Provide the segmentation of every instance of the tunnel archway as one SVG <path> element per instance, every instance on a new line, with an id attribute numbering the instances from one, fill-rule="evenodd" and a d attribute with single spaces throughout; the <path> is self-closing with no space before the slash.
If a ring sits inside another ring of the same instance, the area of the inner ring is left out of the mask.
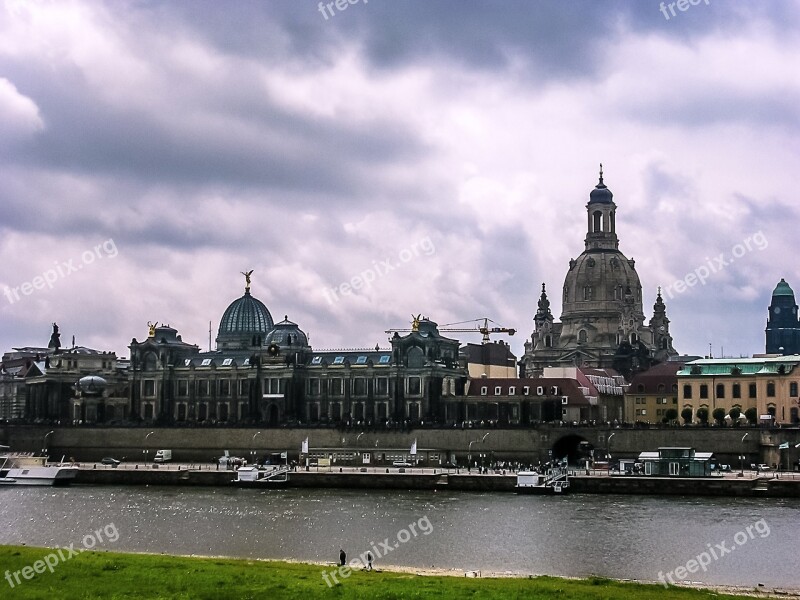
<path id="1" fill-rule="evenodd" d="M 569 464 L 576 464 L 582 459 L 590 458 L 594 446 L 587 441 L 584 437 L 576 434 L 569 434 L 562 437 L 555 442 L 552 448 L 552 455 L 553 459 L 559 460 L 566 457 Z"/>

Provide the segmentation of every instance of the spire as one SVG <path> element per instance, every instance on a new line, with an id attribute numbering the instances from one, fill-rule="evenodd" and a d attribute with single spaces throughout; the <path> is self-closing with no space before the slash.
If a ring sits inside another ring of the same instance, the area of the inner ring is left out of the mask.
<path id="1" fill-rule="evenodd" d="M 658 288 L 656 301 L 653 307 L 654 311 L 654 315 L 664 315 L 666 312 L 666 307 L 663 301 L 661 293 L 661 287 L 659 286 Z"/>
<path id="2" fill-rule="evenodd" d="M 550 309 L 550 302 L 547 296 L 545 283 L 542 283 L 542 290 L 538 304 L 538 308 L 535 319 L 537 320 L 549 319 L 552 320 L 552 315 Z"/>
<path id="3" fill-rule="evenodd" d="M 600 164 L 599 179 L 599 183 L 597 187 L 605 187 L 603 180 L 603 167 L 601 162 Z"/>

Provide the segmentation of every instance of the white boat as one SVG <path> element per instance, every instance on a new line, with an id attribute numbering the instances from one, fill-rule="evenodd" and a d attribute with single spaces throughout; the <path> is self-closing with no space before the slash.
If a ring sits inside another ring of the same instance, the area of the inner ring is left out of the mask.
<path id="1" fill-rule="evenodd" d="M 255 466 L 241 466 L 236 471 L 237 478 L 232 482 L 236 485 L 242 487 L 284 487 L 288 486 L 289 476 L 289 471 L 288 467 L 283 466 L 271 470 L 261 469 Z"/>
<path id="2" fill-rule="evenodd" d="M 516 489 L 518 493 L 535 494 L 560 494 L 567 493 L 569 489 L 569 483 L 568 470 L 563 467 L 555 467 L 546 470 L 543 475 L 535 471 L 521 471 L 517 473 L 517 480 Z"/>
<path id="3" fill-rule="evenodd" d="M 0 446 L 0 451 L 4 452 L 0 457 L 0 485 L 28 485 L 51 486 L 62 486 L 69 485 L 75 478 L 79 470 L 78 466 L 68 465 L 53 465 L 47 464 L 47 456 L 36 456 L 32 454 L 8 452 L 8 447 Z"/>

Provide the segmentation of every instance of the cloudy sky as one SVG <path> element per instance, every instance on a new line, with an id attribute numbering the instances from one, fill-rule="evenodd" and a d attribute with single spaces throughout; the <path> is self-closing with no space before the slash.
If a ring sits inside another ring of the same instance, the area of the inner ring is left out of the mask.
<path id="1" fill-rule="evenodd" d="M 224 308 L 244 291 L 241 271 L 254 269 L 252 292 L 268 306 L 276 322 L 286 314 L 308 332 L 315 349 L 386 345 L 385 328 L 408 327 L 411 314 L 421 313 L 442 324 L 486 317 L 520 332 L 509 340 L 518 355 L 531 331 L 541 282 L 547 282 L 557 317 L 567 263 L 584 249 L 585 207 L 601 161 L 618 207 L 620 249 L 635 260 L 645 291 L 645 313 L 650 317 L 657 287 L 673 286 L 666 299 L 676 348 L 683 353 L 748 354 L 763 352 L 766 311 L 772 289 L 781 277 L 800 289 L 796 242 L 798 172 L 800 168 L 800 12 L 794 2 L 706 0 L 665 17 L 657 2 L 555 1 L 360 0 L 342 10 L 306 0 L 177 2 L 1 1 L 0 24 L 0 348 L 47 344 L 53 320 L 61 326 L 62 339 L 127 356 L 131 338 L 145 338 L 148 320 L 170 323 L 189 341 L 207 349 L 209 321 L 215 331 Z M 676 292 L 675 283 L 706 265 L 708 280 Z M 342 292 L 340 285 L 363 273 L 370 285 Z"/>

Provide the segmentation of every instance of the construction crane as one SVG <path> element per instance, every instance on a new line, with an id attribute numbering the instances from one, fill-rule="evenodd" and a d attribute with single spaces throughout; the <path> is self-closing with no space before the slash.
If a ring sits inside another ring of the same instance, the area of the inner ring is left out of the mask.
<path id="1" fill-rule="evenodd" d="M 494 327 L 489 327 L 489 323 L 497 324 L 490 319 L 485 317 L 476 319 L 448 324 L 436 328 L 441 332 L 456 332 L 467 333 L 478 332 L 483 335 L 482 344 L 490 343 L 490 334 L 501 333 L 506 333 L 512 337 L 516 332 L 516 329 L 496 326 Z M 412 316 L 412 328 L 408 329 L 390 329 L 385 331 L 385 333 L 403 332 L 411 332 L 419 330 L 419 325 L 421 320 L 429 320 L 421 315 Z M 480 323 L 484 324 L 469 328 L 458 328 L 452 326 L 462 325 L 468 323 Z"/>

